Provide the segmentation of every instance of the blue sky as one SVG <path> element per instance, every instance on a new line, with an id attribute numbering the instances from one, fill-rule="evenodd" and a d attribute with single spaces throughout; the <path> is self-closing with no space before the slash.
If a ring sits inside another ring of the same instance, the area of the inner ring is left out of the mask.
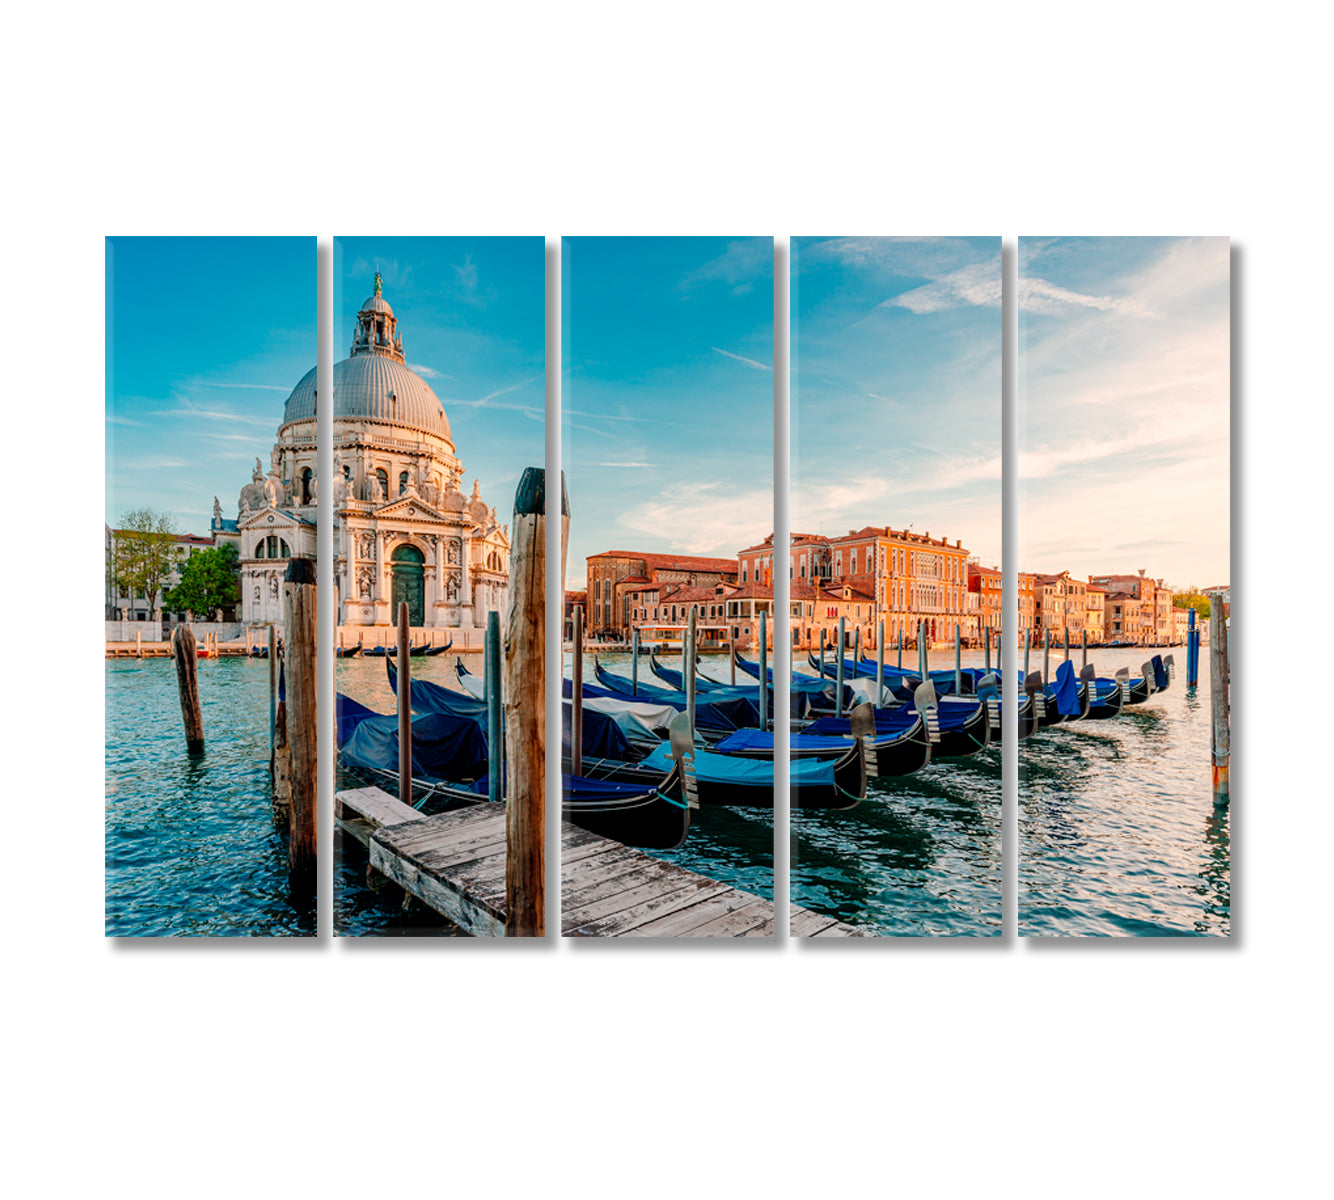
<path id="1" fill-rule="evenodd" d="M 1145 572 L 1180 587 L 1228 583 L 1229 423 L 1229 244 L 1226 238 L 1062 238 L 1022 238 L 1019 245 L 1020 569 L 1077 574 Z"/>
<path id="2" fill-rule="evenodd" d="M 236 499 L 258 455 L 266 464 L 287 395 L 316 359 L 316 238 L 118 238 L 106 239 L 106 444 L 105 519 L 114 527 L 126 510 L 145 506 L 173 513 L 179 530 L 207 536 L 215 493 L 228 517 L 236 516 Z"/>
<path id="3" fill-rule="evenodd" d="M 442 401 L 465 473 L 461 488 L 470 493 L 474 479 L 480 481 L 483 499 L 497 509 L 502 523 L 511 523 L 515 488 L 524 468 L 545 463 L 545 239 L 539 237 L 478 237 L 334 238 L 334 354 L 337 361 L 348 356 L 359 308 L 372 293 L 375 270 L 382 274 L 384 297 L 395 310 L 407 364 L 425 379 Z"/>
<path id="4" fill-rule="evenodd" d="M 616 548 L 729 557 L 773 530 L 773 247 L 772 238 L 714 238 L 571 238 L 563 240 L 562 363 L 563 461 L 571 512 L 567 584 L 582 585 L 587 555 Z"/>
<path id="5" fill-rule="evenodd" d="M 888 525 L 960 540 L 985 563 L 999 566 L 1001 553 L 1001 270 L 999 237 L 948 238 L 800 237 L 791 242 L 792 380 L 792 529 L 838 536 L 866 525 Z"/>

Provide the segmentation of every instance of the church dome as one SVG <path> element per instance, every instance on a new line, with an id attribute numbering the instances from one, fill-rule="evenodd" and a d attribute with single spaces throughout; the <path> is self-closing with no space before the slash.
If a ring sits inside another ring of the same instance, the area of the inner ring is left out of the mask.
<path id="1" fill-rule="evenodd" d="M 334 420 L 382 422 L 406 426 L 441 437 L 453 445 L 451 429 L 442 404 L 430 386 L 407 366 L 385 355 L 362 354 L 340 361 L 333 368 Z M 296 386 L 286 403 L 283 423 L 315 419 L 316 369 L 312 368 Z"/>
<path id="2" fill-rule="evenodd" d="M 431 387 L 405 363 L 401 337 L 397 333 L 397 321 L 389 304 L 381 296 L 381 280 L 377 273 L 374 293 L 360 308 L 350 356 L 333 366 L 334 421 L 373 422 L 404 426 L 441 437 L 453 447 L 451 430 L 443 406 Z M 316 369 L 312 369 L 302 378 L 287 400 L 282 424 L 316 418 Z"/>

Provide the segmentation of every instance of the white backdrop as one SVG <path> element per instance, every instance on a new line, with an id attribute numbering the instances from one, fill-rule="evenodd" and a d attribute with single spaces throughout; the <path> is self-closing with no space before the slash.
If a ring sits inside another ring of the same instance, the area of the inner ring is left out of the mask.
<path id="1" fill-rule="evenodd" d="M 40 612 L 48 637 L 7 645 L 11 799 L 7 869 L 9 1169 L 17 1194 L 179 1196 L 338 1194 L 729 1196 L 956 1195 L 1291 1195 L 1310 1187 L 1328 1120 L 1325 904 L 1328 784 L 1311 756 L 1286 753 L 1279 708 L 1244 689 L 1272 685 L 1270 630 L 1302 623 L 1330 579 L 1314 516 L 1329 438 L 1327 112 L 1320 30 L 1290 24 L 1274 6 L 1232 27 L 1221 9 L 1177 19 L 1165 5 L 927 11 L 771 5 L 563 6 L 413 13 L 394 7 L 103 7 L 44 27 L 34 6 L 7 20 L 14 57 L 7 78 L 8 452 L 20 465 L 7 528 L 10 555 L 58 540 L 68 582 L 51 595 L 6 581 L 4 629 Z M 1132 941 L 1061 946 L 892 943 L 811 948 L 423 943 L 116 946 L 102 937 L 102 624 L 88 598 L 101 596 L 103 235 L 119 234 L 366 233 L 1231 234 L 1240 253 L 1234 550 L 1237 629 L 1233 944 Z"/>

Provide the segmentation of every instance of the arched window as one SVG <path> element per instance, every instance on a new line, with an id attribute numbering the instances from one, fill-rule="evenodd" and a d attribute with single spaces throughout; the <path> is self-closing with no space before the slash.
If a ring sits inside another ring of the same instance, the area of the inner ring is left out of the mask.
<path id="1" fill-rule="evenodd" d="M 398 493 L 401 497 L 408 489 L 409 473 L 406 471 L 402 471 L 399 476 L 399 488 Z"/>
<path id="2" fill-rule="evenodd" d="M 281 558 L 285 559 L 290 558 L 290 548 L 286 540 L 275 535 L 270 535 L 258 544 L 256 550 L 256 557 L 274 559 Z"/>
<path id="3" fill-rule="evenodd" d="M 301 504 L 304 506 L 311 504 L 311 486 L 313 471 L 308 467 L 301 471 L 300 478 L 300 486 Z"/>
<path id="4" fill-rule="evenodd" d="M 255 549 L 255 557 L 262 559 L 266 557 L 266 548 L 264 540 L 262 538 L 258 543 Z"/>
<path id="5" fill-rule="evenodd" d="M 375 474 L 378 485 L 377 498 L 381 497 L 388 498 L 388 474 L 386 470 L 382 468 L 376 470 Z"/>

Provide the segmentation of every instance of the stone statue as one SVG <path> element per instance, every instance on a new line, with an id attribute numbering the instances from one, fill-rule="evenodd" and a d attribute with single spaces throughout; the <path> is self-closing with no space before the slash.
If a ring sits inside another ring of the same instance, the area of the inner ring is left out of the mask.
<path id="1" fill-rule="evenodd" d="M 261 463 L 261 459 L 257 456 L 255 460 L 255 467 L 252 476 L 252 482 L 256 484 L 262 484 L 264 479 Z"/>
<path id="2" fill-rule="evenodd" d="M 450 564 L 458 564 L 460 556 L 460 544 L 456 541 L 451 541 L 448 546 L 447 555 L 447 559 Z"/>
<path id="3" fill-rule="evenodd" d="M 458 599 L 459 585 L 458 577 L 456 573 L 452 572 L 448 576 L 446 586 L 446 598 L 450 601 L 454 601 Z"/>
<path id="4" fill-rule="evenodd" d="M 254 588 L 254 601 L 257 605 L 261 599 L 261 587 L 257 584 Z"/>
<path id="5" fill-rule="evenodd" d="M 370 567 L 361 567 L 358 572 L 357 576 L 358 592 L 361 599 L 370 600 L 372 596 L 374 573 Z"/>
<path id="6" fill-rule="evenodd" d="M 271 474 L 281 476 L 282 452 L 279 446 L 275 445 L 271 453 Z"/>
<path id="7" fill-rule="evenodd" d="M 263 493 L 265 502 L 271 507 L 277 507 L 283 497 L 283 486 L 276 472 L 270 474 L 263 484 Z"/>
<path id="8" fill-rule="evenodd" d="M 279 591 L 279 584 L 278 577 L 275 575 L 270 577 L 269 584 L 271 598 L 277 599 Z"/>
<path id="9" fill-rule="evenodd" d="M 222 509 L 218 498 L 215 494 L 213 498 L 213 521 L 215 525 L 220 525 L 222 518 Z"/>

